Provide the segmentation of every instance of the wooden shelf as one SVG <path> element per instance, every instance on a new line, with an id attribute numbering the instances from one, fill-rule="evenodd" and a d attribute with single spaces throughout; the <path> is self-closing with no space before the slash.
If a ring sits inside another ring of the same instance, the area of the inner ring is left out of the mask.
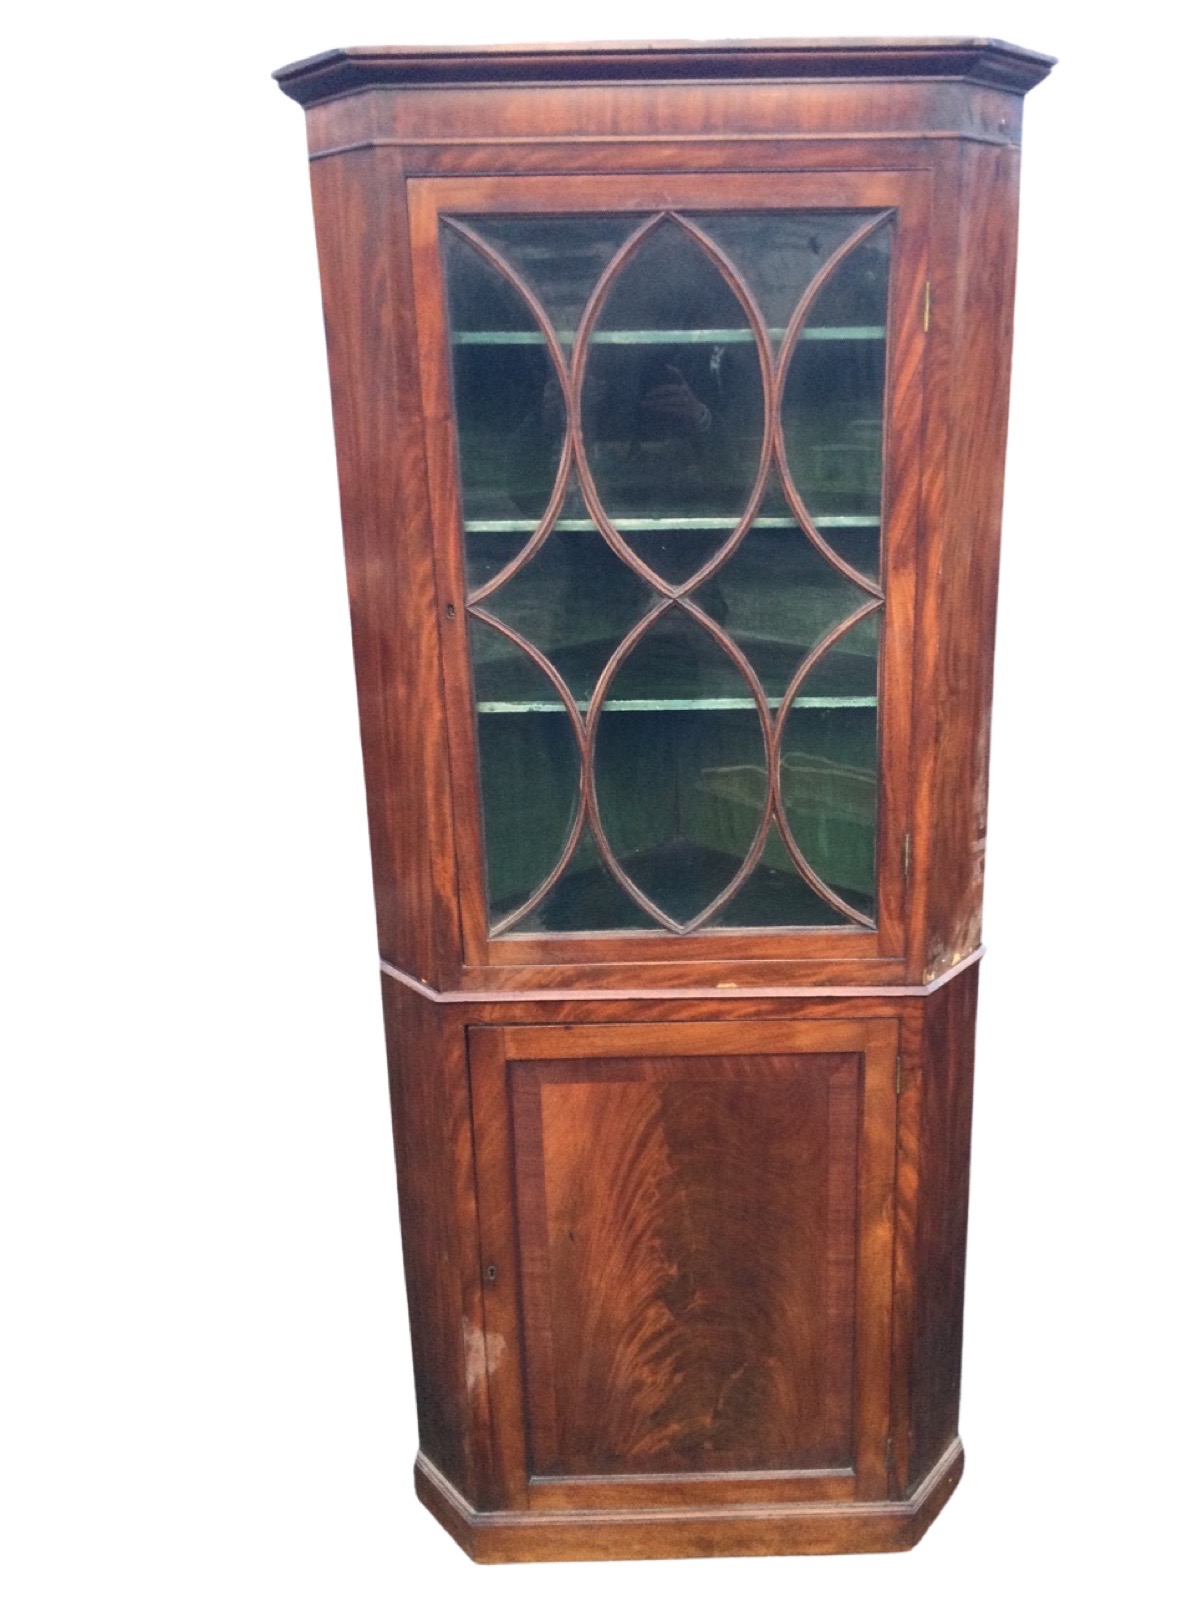
<path id="1" fill-rule="evenodd" d="M 754 343 L 754 333 L 750 327 L 734 329 L 722 328 L 598 330 L 590 334 L 588 344 L 621 346 Z M 453 333 L 451 342 L 456 346 L 488 346 L 545 345 L 544 335 L 538 330 L 460 330 Z M 806 327 L 800 333 L 801 341 L 829 341 L 880 342 L 885 338 L 885 328 L 877 325 Z M 559 330 L 556 337 L 564 344 L 574 344 L 576 337 L 575 331 Z M 775 343 L 783 339 L 786 329 L 773 328 L 767 331 Z"/>
<path id="2" fill-rule="evenodd" d="M 620 712 L 755 710 L 755 702 L 748 696 L 738 697 L 664 698 L 605 700 L 604 710 Z M 563 702 L 557 699 L 541 701 L 480 701 L 476 707 L 480 715 L 539 713 L 565 713 Z M 798 697 L 792 704 L 799 709 L 868 709 L 877 707 L 877 698 L 873 696 Z M 586 715 L 590 707 L 590 699 L 576 699 L 577 710 Z M 781 697 L 767 697 L 770 710 L 778 710 L 782 703 Z"/>
<path id="3" fill-rule="evenodd" d="M 732 530 L 741 520 L 736 517 L 632 517 L 616 516 L 613 521 L 619 532 L 632 534 L 646 532 L 702 532 Z M 465 533 L 532 533 L 541 525 L 535 518 L 491 519 L 471 518 L 464 522 Z M 857 531 L 878 531 L 882 519 L 877 515 L 828 515 L 811 518 L 815 528 Z M 763 516 L 754 518 L 751 529 L 801 529 L 795 519 L 785 516 Z M 554 524 L 555 530 L 563 532 L 597 532 L 597 524 L 591 518 L 562 518 Z"/>

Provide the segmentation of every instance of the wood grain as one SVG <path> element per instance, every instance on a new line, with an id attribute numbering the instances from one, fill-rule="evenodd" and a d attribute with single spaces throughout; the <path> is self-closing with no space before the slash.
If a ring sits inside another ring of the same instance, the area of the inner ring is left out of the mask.
<path id="1" fill-rule="evenodd" d="M 523 1364 L 490 1369 L 493 1416 L 524 1414 L 498 1446 L 511 1479 L 526 1469 L 529 1482 L 509 1504 L 594 1506 L 599 1480 L 614 1486 L 601 1502 L 678 1503 L 683 1478 L 691 1503 L 879 1497 L 885 1494 L 891 1350 L 890 1275 L 897 1021 L 797 1019 L 469 1029 L 477 1141 L 511 1140 L 510 1152 L 477 1165 L 480 1216 L 515 1218 L 519 1268 L 510 1271 L 508 1237 L 485 1250 L 489 1307 L 499 1301 L 507 1339 L 518 1322 Z"/>
<path id="2" fill-rule="evenodd" d="M 932 289 L 930 406 L 921 573 L 923 602 L 917 670 L 919 788 L 914 833 L 914 894 L 921 976 L 933 979 L 978 945 L 981 938 L 991 697 L 1016 248 L 1017 152 L 970 148 L 946 156 L 939 165 Z"/>
<path id="3" fill-rule="evenodd" d="M 441 714 L 440 651 L 434 616 L 434 560 L 428 513 L 424 432 L 416 402 L 411 297 L 407 252 L 396 247 L 405 222 L 396 151 L 364 152 L 312 168 L 313 198 L 321 271 L 378 926 L 381 955 L 431 982 L 445 981 L 449 951 L 458 947 L 458 911 L 449 810 L 445 723 Z"/>
<path id="4" fill-rule="evenodd" d="M 857 1095 L 855 1058 L 707 1058 L 699 1071 L 678 1061 L 590 1061 L 585 1068 L 556 1072 L 552 1064 L 517 1071 L 513 1094 L 526 1319 L 545 1323 L 529 1352 L 531 1373 L 548 1366 L 555 1427 L 543 1442 L 537 1426 L 541 1396 L 533 1379 L 534 1471 L 541 1474 L 770 1469 L 849 1465 Z M 527 1144 L 533 1157 L 530 1171 L 521 1160 Z"/>
<path id="5" fill-rule="evenodd" d="M 548 1510 L 478 1514 L 431 1464 L 418 1456 L 415 1478 L 417 1495 L 452 1537 L 478 1562 L 590 1560 L 638 1560 L 688 1557 L 794 1555 L 903 1551 L 918 1543 L 962 1478 L 963 1450 L 957 1441 L 909 1497 L 886 1502 L 707 1506 L 594 1510 L 586 1517 Z"/>
<path id="6" fill-rule="evenodd" d="M 911 1369 L 906 1389 L 910 1397 L 911 1421 L 907 1484 L 920 1478 L 957 1435 L 961 1372 L 975 1022 L 978 984 L 977 966 L 934 995 L 924 1006 L 919 1093 L 919 1145 L 910 1158 L 916 1176 Z"/>
<path id="7" fill-rule="evenodd" d="M 608 80 L 624 84 L 641 80 L 770 80 L 773 76 L 790 80 L 852 78 L 857 88 L 869 79 L 955 79 L 1025 92 L 1046 76 L 1055 59 L 997 40 L 982 38 L 678 41 L 528 45 L 506 44 L 466 49 L 428 46 L 358 47 L 328 51 L 281 68 L 274 74 L 282 90 L 306 105 L 371 87 L 419 84 L 558 84 L 575 80 Z"/>
<path id="8" fill-rule="evenodd" d="M 604 970 L 581 968 L 570 994 L 572 1001 L 665 1001 L 690 999 L 770 1006 L 775 1001 L 823 998 L 870 1000 L 876 998 L 898 1001 L 906 997 L 922 998 L 951 980 L 960 972 L 981 960 L 985 950 L 980 946 L 928 984 L 908 984 L 898 981 L 903 976 L 899 963 L 874 962 L 857 971 L 867 982 L 840 983 L 841 969 L 830 963 L 694 964 L 666 964 L 651 975 L 639 967 L 617 965 Z M 461 987 L 437 991 L 391 963 L 381 962 L 381 971 L 438 1004 L 475 1006 L 501 1000 L 508 1004 L 561 1001 L 563 969 L 466 969 Z M 593 979 L 605 987 L 587 987 Z"/>
<path id="9" fill-rule="evenodd" d="M 463 1031 L 447 1027 L 441 1011 L 405 988 L 385 979 L 383 1000 L 394 1143 L 421 1451 L 478 1504 L 487 1504 L 486 1473 L 473 1439 L 489 1430 L 486 1386 L 471 1382 L 471 1370 L 484 1335 L 476 1234 L 470 1122 Z"/>

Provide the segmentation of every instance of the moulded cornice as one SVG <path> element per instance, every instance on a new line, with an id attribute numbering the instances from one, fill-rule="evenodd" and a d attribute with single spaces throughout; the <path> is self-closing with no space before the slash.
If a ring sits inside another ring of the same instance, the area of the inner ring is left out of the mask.
<path id="1" fill-rule="evenodd" d="M 503 45 L 480 48 L 392 46 L 336 49 L 281 67 L 274 75 L 284 93 L 305 106 L 378 87 L 485 86 L 679 80 L 778 80 L 958 81 L 1025 94 L 1048 74 L 1056 58 L 994 39 L 954 38 L 950 39 L 857 39 L 607 43 L 564 45 Z"/>

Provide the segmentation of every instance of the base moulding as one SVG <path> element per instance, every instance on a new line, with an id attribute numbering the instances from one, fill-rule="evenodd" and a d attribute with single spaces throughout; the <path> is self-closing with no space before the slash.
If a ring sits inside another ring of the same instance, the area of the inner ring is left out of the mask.
<path id="1" fill-rule="evenodd" d="M 956 1438 L 908 1499 L 898 1501 L 704 1506 L 693 1508 L 563 1511 L 476 1511 L 426 1457 L 418 1455 L 414 1474 L 418 1498 L 473 1560 L 482 1563 L 887 1552 L 907 1550 L 920 1540 L 961 1479 L 965 1457 L 961 1441 Z"/>

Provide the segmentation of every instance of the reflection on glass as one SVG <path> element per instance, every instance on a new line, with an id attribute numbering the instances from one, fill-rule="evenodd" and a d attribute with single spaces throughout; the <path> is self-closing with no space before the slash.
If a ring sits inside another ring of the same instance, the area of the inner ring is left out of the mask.
<path id="1" fill-rule="evenodd" d="M 602 504 L 636 553 L 672 582 L 682 582 L 716 549 L 746 508 L 757 471 L 764 433 L 763 385 L 748 316 L 713 262 L 677 224 L 667 222 L 652 230 L 614 280 L 589 348 L 582 414 L 584 447 Z M 645 529 L 641 522 L 667 518 L 670 527 Z"/>
<path id="2" fill-rule="evenodd" d="M 488 898 L 493 925 L 534 899 L 514 933 L 657 929 L 690 923 L 723 928 L 831 926 L 874 917 L 878 730 L 878 615 L 860 622 L 830 647 L 825 641 L 867 598 L 808 536 L 774 464 L 751 503 L 773 429 L 752 314 L 723 272 L 731 270 L 751 297 L 777 360 L 793 312 L 821 277 L 782 382 L 778 422 L 786 467 L 819 536 L 865 579 L 879 574 L 889 241 L 886 221 L 833 260 L 875 217 L 852 212 L 723 212 L 690 216 L 712 251 L 673 218 L 639 214 L 464 218 L 500 257 L 499 264 L 446 228 L 444 246 L 471 628 Z M 547 671 L 483 619 L 491 616 L 547 658 L 595 738 L 585 790 L 596 810 L 580 819 L 580 754 L 570 715 Z M 566 364 L 584 369 L 577 416 L 535 315 L 508 277 L 515 274 L 542 309 Z M 609 282 L 584 347 L 576 348 L 584 309 L 618 250 L 653 219 Z M 772 726 L 783 716 L 777 793 L 756 697 L 761 691 Z M 604 534 L 605 518 L 652 573 L 687 603 L 668 598 Z M 532 547 L 561 469 L 567 489 L 543 543 Z M 784 699 L 799 667 L 818 652 L 793 704 Z M 816 878 L 809 885 L 797 867 L 785 830 Z M 750 511 L 753 521 L 735 548 L 724 548 Z M 655 618 L 631 649 L 627 639 L 652 610 Z M 578 842 L 559 874 L 562 851 L 582 821 Z M 621 652 L 599 705 L 597 682 Z M 624 873 L 651 905 L 639 905 L 619 876 Z M 745 873 L 726 904 L 709 909 Z"/>
<path id="3" fill-rule="evenodd" d="M 732 261 L 747 282 L 777 344 L 801 298 L 826 260 L 862 225 L 862 216 L 851 213 L 790 212 L 722 213 L 701 213 L 694 219 Z"/>

